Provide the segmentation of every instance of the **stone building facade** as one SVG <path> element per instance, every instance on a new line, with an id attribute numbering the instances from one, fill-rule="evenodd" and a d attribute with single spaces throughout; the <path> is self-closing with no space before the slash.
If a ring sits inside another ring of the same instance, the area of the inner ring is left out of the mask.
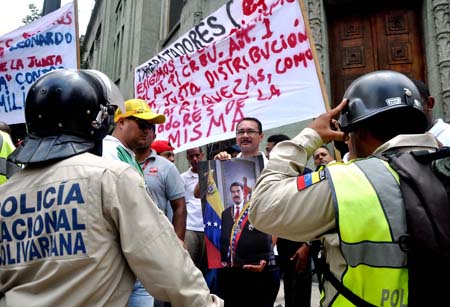
<path id="1" fill-rule="evenodd" d="M 371 70 L 384 69 L 397 69 L 412 77 L 425 80 L 436 100 L 434 115 L 450 122 L 450 0 L 365 1 L 353 0 L 301 0 L 305 5 L 323 77 L 331 104 L 335 104 L 340 101 L 339 97 L 334 98 L 332 93 L 339 93 L 339 86 L 343 87 L 359 75 Z M 97 0 L 93 12 L 85 37 L 82 61 L 86 67 L 98 69 L 110 76 L 121 89 L 127 99 L 133 95 L 134 68 L 149 59 L 226 2 L 221 0 Z M 292 137 L 308 123 L 303 122 L 266 131 L 266 136 L 276 133 L 283 133 Z M 372 58 L 366 55 L 372 51 Z M 368 3 L 378 3 L 372 7 Z M 335 67 L 343 67 L 340 71 Z M 365 34 L 371 38 L 365 39 Z"/>

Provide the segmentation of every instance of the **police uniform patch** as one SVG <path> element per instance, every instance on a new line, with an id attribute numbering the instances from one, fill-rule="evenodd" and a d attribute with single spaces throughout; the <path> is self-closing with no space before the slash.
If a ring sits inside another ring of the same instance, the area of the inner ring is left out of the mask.
<path id="1" fill-rule="evenodd" d="M 326 174 L 324 170 L 320 170 L 315 172 L 310 173 L 300 176 L 297 177 L 297 185 L 298 191 L 300 191 L 306 188 L 323 180 L 326 179 Z"/>

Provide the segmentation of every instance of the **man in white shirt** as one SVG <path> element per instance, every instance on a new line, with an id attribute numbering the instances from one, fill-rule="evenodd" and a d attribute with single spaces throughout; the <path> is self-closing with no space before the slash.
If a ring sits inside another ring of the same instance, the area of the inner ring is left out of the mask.
<path id="1" fill-rule="evenodd" d="M 441 118 L 433 120 L 432 108 L 433 109 L 435 102 L 434 97 L 430 95 L 428 88 L 422 81 L 418 80 L 412 80 L 418 89 L 420 94 L 423 101 L 423 106 L 425 114 L 429 123 L 428 132 L 433 134 L 443 146 L 450 146 L 450 124 L 444 122 Z"/>
<path id="2" fill-rule="evenodd" d="M 244 185 L 240 182 L 235 182 L 230 187 L 230 192 L 234 204 L 241 204 L 237 213 L 237 205 L 230 206 L 222 212 L 222 234 L 231 233 L 231 226 L 239 230 L 232 236 L 222 236 L 221 242 L 222 255 L 228 254 L 228 250 L 223 251 L 223 247 L 232 246 L 234 250 L 229 252 L 234 254 L 233 260 L 225 255 L 225 260 L 232 261 L 228 266 L 219 270 L 219 288 L 226 305 L 235 306 L 273 306 L 278 292 L 280 283 L 279 270 L 275 263 L 275 258 L 272 243 L 272 237 L 255 229 L 251 223 L 247 223 L 245 216 L 247 215 L 249 206 L 243 203 L 244 197 Z M 257 118 L 245 117 L 239 121 L 236 127 L 236 144 L 240 146 L 241 151 L 236 158 L 247 158 L 261 155 L 265 165 L 268 161 L 264 153 L 259 150 L 260 144 L 264 137 L 262 124 Z M 232 156 L 225 151 L 217 154 L 213 159 L 220 160 L 229 160 Z M 234 291 L 230 284 L 239 289 L 245 289 L 245 296 L 238 291 Z M 240 216 L 235 220 L 236 215 Z"/>
<path id="3" fill-rule="evenodd" d="M 201 199 L 194 197 L 194 189 L 198 182 L 198 166 L 200 161 L 203 160 L 204 154 L 201 147 L 196 147 L 186 151 L 186 158 L 191 166 L 187 171 L 181 174 L 185 190 L 185 198 L 187 211 L 187 215 L 185 239 L 185 245 L 192 259 L 197 267 L 205 274 L 207 269 L 206 254 L 204 240 L 204 232 Z"/>

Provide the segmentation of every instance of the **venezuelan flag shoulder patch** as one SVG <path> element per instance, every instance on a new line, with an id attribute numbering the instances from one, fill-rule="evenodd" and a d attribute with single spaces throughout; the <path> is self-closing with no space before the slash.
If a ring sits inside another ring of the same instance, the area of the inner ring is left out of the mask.
<path id="1" fill-rule="evenodd" d="M 298 191 L 304 190 L 306 188 L 323 180 L 326 179 L 326 174 L 324 170 L 320 170 L 315 172 L 310 173 L 300 176 L 297 177 L 297 185 Z"/>

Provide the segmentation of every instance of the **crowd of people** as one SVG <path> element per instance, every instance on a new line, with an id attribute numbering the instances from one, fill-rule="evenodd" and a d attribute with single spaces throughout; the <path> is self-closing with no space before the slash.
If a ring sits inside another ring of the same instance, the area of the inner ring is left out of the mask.
<path id="1" fill-rule="evenodd" d="M 260 157 L 265 165 L 255 185 L 251 187 L 245 175 L 225 188 L 232 201 L 221 214 L 220 256 L 223 267 L 217 270 L 217 285 L 204 281 L 209 272 L 205 242 L 202 202 L 206 195 L 199 188 L 199 165 L 205 155 L 201 146 L 192 148 L 184 153 L 190 168 L 182 173 L 176 168 L 174 149 L 168 140 L 157 140 L 157 125 L 165 123 L 165 116 L 154 112 L 143 99 L 125 100 L 109 77 L 95 70 L 61 70 L 48 73 L 33 84 L 26 98 L 25 116 L 28 134 L 16 150 L 10 138 L 7 125 L 0 125 L 0 224 L 1 230 L 0 267 L 0 306 L 222 306 L 273 306 L 283 279 L 285 307 L 311 306 L 312 277 L 324 258 L 327 270 L 319 279 L 323 306 L 384 306 L 408 306 L 408 274 L 406 253 L 394 244 L 405 231 L 404 212 L 395 207 L 403 199 L 391 169 L 373 155 L 418 150 L 433 152 L 450 145 L 450 125 L 433 117 L 434 99 L 424 83 L 392 71 L 378 71 L 360 77 L 349 86 L 341 104 L 312 121 L 309 126 L 292 138 L 282 133 L 267 137 L 265 152 L 260 151 L 264 138 L 263 124 L 257 118 L 245 117 L 237 123 L 235 145 L 215 154 L 214 159 L 222 161 Z M 387 217 L 373 205 L 394 213 Z M 344 158 L 338 162 L 335 153 Z"/>

